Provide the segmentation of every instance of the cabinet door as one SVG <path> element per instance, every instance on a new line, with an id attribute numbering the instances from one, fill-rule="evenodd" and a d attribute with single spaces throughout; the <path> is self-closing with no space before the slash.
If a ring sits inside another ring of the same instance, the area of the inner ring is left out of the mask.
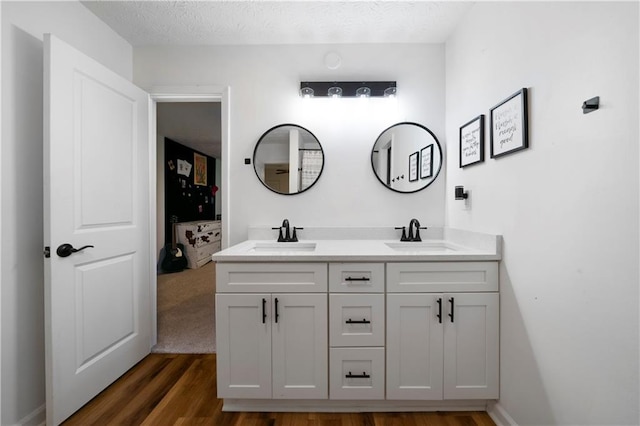
<path id="1" fill-rule="evenodd" d="M 327 294 L 273 294 L 272 348 L 273 360 L 273 398 L 290 399 L 328 399 L 328 337 L 327 314 Z"/>
<path id="2" fill-rule="evenodd" d="M 271 303 L 271 294 L 216 294 L 217 378 L 218 398 L 271 398 L 272 393 L 271 376 L 271 318 L 269 314 Z"/>
<path id="3" fill-rule="evenodd" d="M 444 303 L 440 294 L 405 294 L 387 294 L 387 399 L 414 400 L 441 400 L 443 396 L 442 390 L 443 382 L 443 328 L 438 317 L 439 313 L 444 311 L 437 302 Z"/>
<path id="4" fill-rule="evenodd" d="M 499 295 L 495 293 L 452 293 L 444 295 L 445 309 L 446 315 L 442 318 L 445 323 L 444 332 L 444 399 L 498 399 L 499 392 Z"/>

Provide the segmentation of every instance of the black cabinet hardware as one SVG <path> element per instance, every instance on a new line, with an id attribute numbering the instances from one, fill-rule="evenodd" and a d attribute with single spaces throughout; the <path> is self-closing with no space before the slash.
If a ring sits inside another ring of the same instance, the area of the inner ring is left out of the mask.
<path id="1" fill-rule="evenodd" d="M 345 281 L 370 281 L 370 278 L 366 277 L 349 277 L 345 278 Z"/>
<path id="2" fill-rule="evenodd" d="M 357 373 L 356 375 L 352 374 L 349 370 L 349 373 L 346 375 L 344 376 L 347 378 L 370 378 L 371 376 L 367 374 L 365 373 L 367 372 L 363 372 L 362 375 L 358 375 Z"/>
<path id="3" fill-rule="evenodd" d="M 345 323 L 350 324 L 369 324 L 372 322 L 370 321 L 365 319 L 361 320 L 353 320 L 349 318 Z"/>
<path id="4" fill-rule="evenodd" d="M 279 314 L 278 311 L 278 298 L 275 298 L 275 323 L 278 323 Z"/>
<path id="5" fill-rule="evenodd" d="M 448 314 L 450 318 L 452 323 L 454 322 L 454 299 L 452 296 L 449 300 L 450 304 L 450 313 Z"/>
<path id="6" fill-rule="evenodd" d="M 266 322 L 266 316 L 267 318 L 266 311 L 266 300 L 264 297 L 262 300 L 262 323 L 265 324 Z"/>
<path id="7" fill-rule="evenodd" d="M 442 298 L 438 298 L 437 300 L 438 308 L 438 314 L 436 315 L 439 323 L 442 323 Z"/>

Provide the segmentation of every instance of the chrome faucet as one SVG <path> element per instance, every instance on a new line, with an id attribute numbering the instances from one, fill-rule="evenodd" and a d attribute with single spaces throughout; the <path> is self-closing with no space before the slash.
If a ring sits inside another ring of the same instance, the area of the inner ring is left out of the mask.
<path id="1" fill-rule="evenodd" d="M 305 228 L 299 228 L 293 227 L 293 232 L 291 232 L 289 221 L 285 218 L 283 221 L 281 226 L 272 228 L 275 230 L 279 230 L 279 234 L 277 242 L 296 242 L 298 241 L 296 233 L 296 230 L 301 230 Z"/>

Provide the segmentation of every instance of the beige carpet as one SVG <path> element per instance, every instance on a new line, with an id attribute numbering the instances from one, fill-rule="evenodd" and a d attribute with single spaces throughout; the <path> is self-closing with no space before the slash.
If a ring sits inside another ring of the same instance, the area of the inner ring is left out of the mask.
<path id="1" fill-rule="evenodd" d="M 151 349 L 153 353 L 215 353 L 215 263 L 210 262 L 199 269 L 186 269 L 182 272 L 158 275 L 158 287 L 157 291 L 158 305 L 158 344 Z"/>

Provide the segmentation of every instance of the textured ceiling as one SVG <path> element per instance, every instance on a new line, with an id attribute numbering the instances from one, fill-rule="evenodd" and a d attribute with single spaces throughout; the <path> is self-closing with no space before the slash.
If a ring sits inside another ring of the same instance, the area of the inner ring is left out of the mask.
<path id="1" fill-rule="evenodd" d="M 471 6 L 472 2 L 452 1 L 447 2 L 413 1 L 224 1 L 219 0 L 201 1 L 106 1 L 82 1 L 85 6 L 134 46 L 157 45 L 213 45 L 262 44 L 374 43 L 443 43 L 452 32 L 463 15 Z"/>

